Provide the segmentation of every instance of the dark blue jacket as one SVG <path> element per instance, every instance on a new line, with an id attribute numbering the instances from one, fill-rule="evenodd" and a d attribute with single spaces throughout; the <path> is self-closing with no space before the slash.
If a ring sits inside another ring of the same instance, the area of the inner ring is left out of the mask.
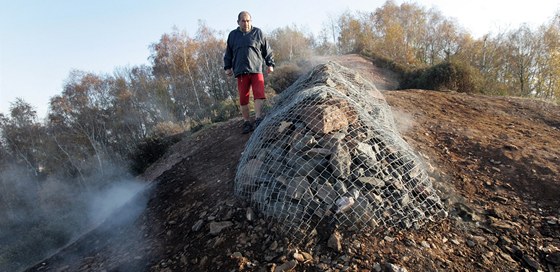
<path id="1" fill-rule="evenodd" d="M 243 32 L 238 28 L 230 32 L 228 36 L 226 51 L 224 57 L 224 68 L 225 70 L 233 68 L 233 72 L 236 77 L 242 74 L 255 73 L 263 73 L 263 62 L 267 66 L 275 66 L 272 50 L 262 32 L 259 28 L 252 27 L 251 31 L 247 33 Z"/>

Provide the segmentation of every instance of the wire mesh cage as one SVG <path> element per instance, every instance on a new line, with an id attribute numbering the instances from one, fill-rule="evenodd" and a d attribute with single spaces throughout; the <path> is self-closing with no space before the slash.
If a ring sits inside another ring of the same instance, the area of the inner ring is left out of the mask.
<path id="1" fill-rule="evenodd" d="M 446 216 L 445 207 L 433 187 L 423 164 L 397 131 L 390 108 L 381 94 L 373 84 L 351 70 L 332 61 L 315 67 L 278 96 L 276 101 L 265 118 L 252 134 L 238 165 L 234 186 L 235 194 L 247 200 L 263 215 L 276 219 L 284 233 L 298 239 L 307 238 L 322 221 L 335 224 L 341 228 L 356 231 L 373 230 L 384 227 L 419 228 L 424 222 Z"/>

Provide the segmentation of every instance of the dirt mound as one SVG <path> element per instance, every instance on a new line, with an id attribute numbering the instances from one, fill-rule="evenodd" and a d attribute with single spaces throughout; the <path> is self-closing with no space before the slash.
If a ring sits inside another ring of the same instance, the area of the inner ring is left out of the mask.
<path id="1" fill-rule="evenodd" d="M 97 229 L 28 271 L 275 271 L 358 271 L 395 271 L 400 268 L 410 271 L 512 271 L 527 270 L 559 271 L 560 264 L 560 107 L 534 100 L 418 90 L 383 91 L 386 100 L 391 107 L 402 136 L 429 165 L 451 215 L 441 222 L 427 224 L 422 229 L 402 231 L 390 228 L 364 235 L 319 234 L 317 239 L 297 248 L 279 234 L 279 224 L 262 218 L 245 203 L 232 195 L 235 170 L 249 136 L 240 134 L 242 121 L 238 119 L 212 126 L 186 138 L 172 148 L 172 152 L 146 172 L 145 177 L 153 181 L 151 188 L 139 196 L 149 198 L 146 210 L 138 217 L 126 223 Z"/>

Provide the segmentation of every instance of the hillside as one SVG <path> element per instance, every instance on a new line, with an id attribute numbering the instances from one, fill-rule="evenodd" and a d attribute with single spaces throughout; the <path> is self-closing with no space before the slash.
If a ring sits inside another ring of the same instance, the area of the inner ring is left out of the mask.
<path id="1" fill-rule="evenodd" d="M 448 207 L 449 217 L 441 222 L 430 223 L 418 230 L 385 229 L 378 232 L 343 237 L 341 252 L 327 246 L 327 237 L 297 248 L 277 234 L 278 224 L 259 216 L 233 195 L 233 181 L 238 160 L 250 135 L 240 135 L 241 120 L 237 119 L 211 126 L 188 137 L 174 146 L 166 156 L 147 170 L 143 178 L 151 182 L 149 188 L 135 199 L 144 204 L 138 217 L 127 218 L 130 209 L 124 208 L 106 223 L 27 271 L 274 271 L 294 267 L 293 271 L 396 271 L 400 268 L 410 271 L 558 271 L 560 267 L 560 141 L 560 107 L 535 100 L 419 90 L 384 90 L 383 94 L 392 109 L 402 136 L 430 166 L 431 173 Z M 395 85 L 394 76 L 355 56 L 335 59 L 345 66 L 355 69 L 378 85 L 388 89 Z M 132 202 L 128 208 L 136 208 Z"/>

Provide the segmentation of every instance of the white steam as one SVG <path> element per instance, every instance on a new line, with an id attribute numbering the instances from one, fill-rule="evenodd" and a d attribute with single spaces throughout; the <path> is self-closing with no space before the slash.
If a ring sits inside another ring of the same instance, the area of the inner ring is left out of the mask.
<path id="1" fill-rule="evenodd" d="M 392 107 L 392 111 L 395 123 L 397 129 L 400 134 L 404 134 L 410 129 L 414 127 L 415 125 L 414 117 L 410 114 Z"/>
<path id="2" fill-rule="evenodd" d="M 137 181 L 126 180 L 111 184 L 109 187 L 96 193 L 91 196 L 91 200 L 89 201 L 88 214 L 89 219 L 92 225 L 97 225 L 103 222 L 112 215 L 115 211 L 131 201 L 136 195 L 144 189 L 146 183 L 141 183 Z M 126 207 L 133 210 L 126 214 L 134 213 L 144 208 L 146 203 L 135 203 Z M 140 204 L 142 207 L 135 207 Z"/>

